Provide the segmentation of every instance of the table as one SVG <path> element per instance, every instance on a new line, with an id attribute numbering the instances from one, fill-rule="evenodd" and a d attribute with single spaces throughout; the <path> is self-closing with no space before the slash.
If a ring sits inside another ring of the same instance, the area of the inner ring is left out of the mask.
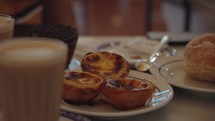
<path id="1" fill-rule="evenodd" d="M 168 104 L 161 108 L 157 110 L 147 113 L 123 119 L 117 120 L 120 121 L 171 121 L 215 121 L 215 97 L 208 97 L 198 96 L 193 94 L 188 91 L 175 87 L 173 87 L 174 91 L 174 96 L 172 100 Z M 95 49 L 100 44 L 112 41 L 118 40 L 122 42 L 130 41 L 135 39 L 142 38 L 144 37 L 142 36 L 120 36 L 116 37 L 112 36 L 103 36 L 99 37 L 91 36 L 81 36 L 79 38 L 77 46 L 85 46 L 89 48 Z M 181 52 L 177 54 L 183 54 L 184 45 L 174 45 L 175 48 L 182 51 Z"/>
<path id="2" fill-rule="evenodd" d="M 174 91 L 174 96 L 172 100 L 168 104 L 161 108 L 157 110 L 147 113 L 123 119 L 117 121 L 141 121 L 145 120 L 146 121 L 215 121 L 215 97 L 206 97 L 194 95 L 187 91 L 179 88 L 173 87 Z M 135 39 L 141 38 L 145 38 L 142 36 L 117 36 L 119 37 L 113 36 L 102 36 L 98 37 L 92 36 L 80 36 L 78 41 L 77 46 L 84 46 L 91 49 L 96 49 L 94 48 L 101 44 L 112 41 L 118 40 L 122 42 L 131 41 Z M 184 47 L 184 45 L 174 45 L 175 48 L 183 51 Z M 179 53 L 177 54 L 183 54 L 183 52 Z"/>

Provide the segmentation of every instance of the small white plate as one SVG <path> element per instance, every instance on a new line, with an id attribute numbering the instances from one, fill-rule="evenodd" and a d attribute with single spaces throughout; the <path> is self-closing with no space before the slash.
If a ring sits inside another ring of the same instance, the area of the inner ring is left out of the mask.
<path id="1" fill-rule="evenodd" d="M 138 40 L 133 40 L 128 42 L 112 41 L 113 42 L 104 43 L 98 46 L 97 49 L 97 50 L 102 51 L 108 51 L 110 52 L 119 54 L 125 58 L 130 64 L 134 64 L 134 63 L 142 60 L 146 60 L 150 55 L 158 44 L 159 43 L 158 41 L 154 41 L 145 39 L 136 39 Z"/>
<path id="2" fill-rule="evenodd" d="M 149 57 L 154 51 L 157 47 L 159 43 L 159 41 L 151 40 L 145 39 L 147 38 L 141 38 L 143 39 L 138 39 L 126 42 L 117 41 L 113 41 L 106 43 L 100 44 L 97 48 L 98 51 L 108 51 L 114 53 L 120 54 L 122 56 L 131 64 L 135 64 L 136 62 L 145 61 L 149 58 Z M 160 54 L 167 56 L 170 56 L 171 51 L 172 51 L 175 49 L 167 45 L 165 45 L 162 49 Z"/>
<path id="3" fill-rule="evenodd" d="M 133 78 L 139 79 L 141 80 L 146 79 L 154 84 L 156 87 L 157 88 L 155 93 L 145 106 L 130 110 L 118 110 L 109 105 L 110 104 L 104 103 L 93 105 L 72 105 L 67 103 L 63 101 L 63 102 L 61 106 L 62 109 L 77 113 L 96 119 L 103 119 L 108 120 L 117 119 L 121 119 L 136 115 L 141 114 L 143 114 L 151 111 L 156 110 L 162 107 L 171 101 L 171 100 L 173 96 L 173 90 L 169 84 L 165 81 L 161 80 L 155 76 L 140 72 L 134 71 L 130 71 L 128 77 Z"/>
<path id="4" fill-rule="evenodd" d="M 170 39 L 169 43 L 186 43 L 198 36 L 203 34 L 205 33 L 201 33 L 185 32 L 162 32 L 152 31 L 147 33 L 147 37 L 151 39 L 157 40 L 161 39 L 164 35 L 168 35 L 171 39 Z"/>
<path id="5" fill-rule="evenodd" d="M 207 96 L 215 96 L 215 83 L 214 83 L 203 81 L 193 79 L 188 76 L 185 69 L 186 67 L 185 63 L 182 58 L 178 57 L 174 57 L 170 58 L 158 58 L 155 63 L 150 66 L 150 72 L 154 75 L 158 77 L 162 77 L 164 79 L 173 86 L 181 88 L 198 95 Z"/>

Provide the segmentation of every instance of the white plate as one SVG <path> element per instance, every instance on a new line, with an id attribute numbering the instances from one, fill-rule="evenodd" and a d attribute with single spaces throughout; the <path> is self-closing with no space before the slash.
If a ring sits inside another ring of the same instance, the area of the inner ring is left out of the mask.
<path id="1" fill-rule="evenodd" d="M 167 35 L 171 38 L 169 42 L 170 43 L 186 43 L 193 39 L 194 38 L 200 35 L 204 34 L 205 33 L 200 33 L 184 32 L 162 32 L 150 31 L 152 32 L 148 32 L 147 35 L 148 38 L 151 39 L 159 40 L 160 39 L 165 35 Z"/>
<path id="2" fill-rule="evenodd" d="M 146 60 L 150 55 L 153 51 L 156 46 L 158 45 L 158 41 L 151 41 L 144 39 L 141 40 L 137 39 L 138 40 L 133 40 L 129 42 L 124 43 L 126 42 L 114 41 L 110 42 L 101 44 L 102 45 L 97 46 L 97 50 L 102 51 L 107 51 L 119 54 L 125 58 L 131 64 L 142 60 Z M 144 47 L 145 45 L 145 49 Z"/>
<path id="3" fill-rule="evenodd" d="M 97 50 L 102 51 L 107 51 L 119 54 L 125 58 L 130 64 L 133 64 L 137 62 L 143 61 L 144 60 L 145 62 L 154 51 L 157 47 L 159 43 L 159 41 L 149 40 L 145 38 L 141 38 L 143 39 L 138 39 L 126 42 L 116 41 L 112 41 L 107 43 L 99 44 L 101 45 L 97 46 Z M 170 56 L 170 52 L 171 54 L 174 49 L 175 51 L 175 49 L 167 45 L 165 46 L 164 46 L 161 52 L 161 54 L 166 56 Z"/>
<path id="4" fill-rule="evenodd" d="M 186 66 L 182 58 L 178 57 L 166 58 L 159 58 L 158 59 L 155 63 L 151 65 L 150 70 L 150 72 L 154 75 L 158 77 L 162 77 L 164 79 L 172 85 L 186 90 L 192 92 L 192 93 L 204 96 L 215 96 L 215 83 L 207 82 L 193 79 L 188 76 L 185 69 Z"/>
<path id="5" fill-rule="evenodd" d="M 173 90 L 169 84 L 165 81 L 159 79 L 155 77 L 155 76 L 140 72 L 134 71 L 130 71 L 128 77 L 140 79 L 146 79 L 150 81 L 157 87 L 156 92 L 153 96 L 151 100 L 149 100 L 147 104 L 145 106 L 130 110 L 122 111 L 123 110 L 118 110 L 114 108 L 108 104 L 104 103 L 95 105 L 72 105 L 65 102 L 63 102 L 61 107 L 62 109 L 77 113 L 88 116 L 89 117 L 97 119 L 103 119 L 107 120 L 118 119 L 126 118 L 132 116 L 140 114 L 143 114 L 151 111 L 156 110 L 162 107 L 168 103 L 169 103 L 173 96 Z"/>

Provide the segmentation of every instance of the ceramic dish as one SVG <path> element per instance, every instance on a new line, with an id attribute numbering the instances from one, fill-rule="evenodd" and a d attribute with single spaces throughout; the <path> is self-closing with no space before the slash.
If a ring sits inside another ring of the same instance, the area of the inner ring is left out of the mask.
<path id="1" fill-rule="evenodd" d="M 150 66 L 150 72 L 154 75 L 162 78 L 172 85 L 186 90 L 195 94 L 205 96 L 215 96 L 215 83 L 214 83 L 203 81 L 193 79 L 188 76 L 185 69 L 186 67 L 185 63 L 181 57 L 172 57 L 167 58 L 161 57 L 156 60 L 156 62 L 151 65 Z"/>
<path id="2" fill-rule="evenodd" d="M 68 111 L 81 114 L 91 118 L 98 119 L 103 119 L 107 120 L 118 119 L 126 118 L 132 116 L 140 114 L 142 114 L 156 110 L 164 106 L 171 101 L 171 100 L 173 96 L 173 91 L 171 87 L 166 81 L 160 80 L 160 79 L 156 77 L 145 73 L 134 71 L 130 71 L 128 77 L 132 78 L 143 79 L 147 79 L 147 80 L 152 82 L 156 87 L 157 88 L 155 93 L 151 99 L 150 99 L 146 105 L 135 109 L 123 111 L 122 110 L 118 110 L 106 103 L 100 103 L 92 105 L 75 105 L 69 104 L 63 101 L 61 108 Z"/>
<path id="3" fill-rule="evenodd" d="M 100 44 L 97 48 L 98 51 L 107 51 L 119 54 L 123 56 L 131 65 L 141 61 L 146 61 L 149 57 L 154 51 L 157 47 L 159 43 L 159 41 L 156 41 L 144 39 L 136 39 L 138 40 L 134 40 L 126 42 L 117 41 L 113 41 L 106 43 Z M 176 50 L 175 49 L 169 46 L 165 45 L 161 50 L 161 53 L 158 53 L 167 56 L 169 56 L 173 53 L 171 52 Z"/>
<path id="4" fill-rule="evenodd" d="M 141 40 L 143 41 L 137 40 L 132 40 L 131 42 L 123 43 L 119 41 L 114 41 L 106 43 L 100 44 L 102 45 L 97 46 L 97 50 L 102 51 L 107 51 L 119 54 L 123 56 L 130 64 L 134 64 L 134 63 L 142 60 L 146 60 L 150 55 L 150 53 L 152 53 L 154 49 L 158 44 L 158 42 L 157 41 Z M 144 48 L 142 47 L 146 45 L 147 48 Z"/>

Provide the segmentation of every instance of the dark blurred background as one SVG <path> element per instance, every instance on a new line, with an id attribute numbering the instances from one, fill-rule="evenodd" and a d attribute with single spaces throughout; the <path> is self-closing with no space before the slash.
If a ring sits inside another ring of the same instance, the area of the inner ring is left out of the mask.
<path id="1" fill-rule="evenodd" d="M 59 22 L 52 19 L 55 14 L 57 19 L 62 18 L 59 23 L 64 23 L 72 22 L 68 25 L 70 25 L 78 29 L 80 35 L 146 35 L 147 32 L 152 31 L 156 31 L 185 32 L 215 32 L 215 18 L 214 14 L 215 10 L 215 0 L 0 0 L 0 13 L 5 13 L 14 16 L 16 19 L 16 25 L 39 25 L 45 22 Z M 51 9 L 45 14 L 41 14 L 46 8 Z M 45 18 L 50 20 L 44 20 L 44 16 L 41 15 L 45 15 Z M 74 16 L 73 20 L 71 16 Z M 51 7 L 49 6 L 54 5 Z"/>
<path id="2" fill-rule="evenodd" d="M 81 35 L 144 35 L 148 30 L 152 30 L 165 31 L 165 24 L 164 24 L 160 9 L 161 9 L 160 4 L 162 0 L 146 0 L 71 0 L 71 5 L 73 10 L 67 12 L 73 12 L 76 24 L 76 27 Z M 42 17 L 41 12 L 44 6 L 40 6 L 41 2 L 38 2 L 38 0 L 0 0 L 0 13 L 4 13 L 12 15 L 18 18 L 17 19 L 16 24 L 33 25 L 38 25 L 42 23 Z M 26 16 L 28 17 L 23 17 L 23 14 L 27 11 L 31 11 L 31 15 Z M 22 19 L 19 18 L 21 15 Z M 55 14 L 54 12 L 50 14 Z"/>

